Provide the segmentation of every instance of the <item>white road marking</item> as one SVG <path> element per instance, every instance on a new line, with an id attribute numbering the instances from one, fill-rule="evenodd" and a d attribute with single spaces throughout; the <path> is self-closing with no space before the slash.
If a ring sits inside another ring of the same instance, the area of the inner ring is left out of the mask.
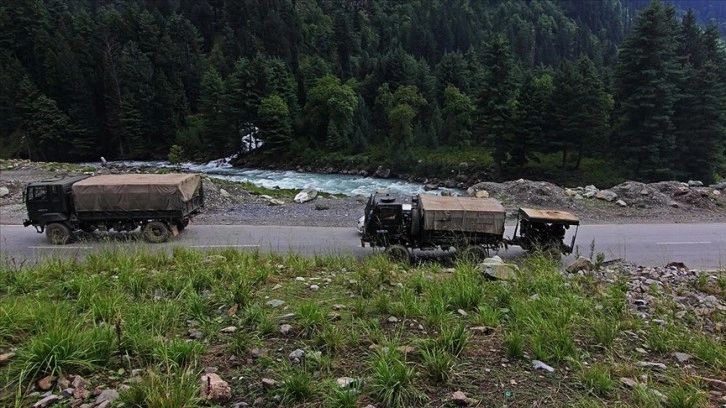
<path id="1" fill-rule="evenodd" d="M 655 244 L 660 245 L 690 245 L 711 244 L 711 242 L 709 241 L 685 241 L 681 242 L 658 242 Z"/>
<path id="2" fill-rule="evenodd" d="M 217 248 L 238 247 L 260 247 L 260 245 L 248 244 L 250 245 L 202 245 L 188 246 L 191 248 Z"/>
<path id="3" fill-rule="evenodd" d="M 93 248 L 89 246 L 85 246 L 77 247 L 79 246 L 74 247 L 62 246 L 30 246 L 27 248 L 34 249 L 89 249 Z"/>

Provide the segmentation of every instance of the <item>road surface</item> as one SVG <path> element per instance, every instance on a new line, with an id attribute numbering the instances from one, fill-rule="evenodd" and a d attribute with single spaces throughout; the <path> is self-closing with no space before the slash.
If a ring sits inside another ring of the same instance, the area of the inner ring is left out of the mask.
<path id="1" fill-rule="evenodd" d="M 126 234 L 115 234 L 111 237 L 95 237 L 63 246 L 54 246 L 47 243 L 44 234 L 37 234 L 32 227 L 25 228 L 17 225 L 0 225 L 0 259 L 15 265 L 32 263 L 48 257 L 81 258 L 90 252 L 113 248 L 136 250 L 144 248 L 169 251 L 175 246 L 183 246 L 202 250 L 229 247 L 245 250 L 280 253 L 284 254 L 292 252 L 308 255 L 338 253 L 364 257 L 375 252 L 370 248 L 362 248 L 354 225 L 348 228 L 283 226 L 221 225 L 192 225 L 178 236 L 163 244 L 148 244 L 138 239 L 138 233 Z M 576 245 L 583 256 L 600 253 L 604 254 L 606 260 L 623 259 L 645 266 L 661 266 L 671 262 L 682 262 L 691 269 L 726 269 L 726 223 L 706 224 L 633 224 L 583 225 L 579 228 Z M 517 246 L 498 252 L 505 259 L 512 259 L 524 254 Z M 514 226 L 508 226 L 505 236 L 511 236 Z M 574 260 L 574 253 L 565 262 Z M 572 228 L 568 233 L 568 240 L 573 232 Z"/>

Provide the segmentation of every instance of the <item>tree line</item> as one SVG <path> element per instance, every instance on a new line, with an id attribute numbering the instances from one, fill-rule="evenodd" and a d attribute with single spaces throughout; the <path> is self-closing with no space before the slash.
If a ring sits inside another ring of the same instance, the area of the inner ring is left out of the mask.
<path id="1" fill-rule="evenodd" d="M 111 0 L 5 0 L 0 8 L 0 155 L 64 161 L 97 160 L 99 154 L 111 159 L 166 157 L 172 147 L 175 156 L 198 161 L 246 151 L 245 135 L 253 134 L 263 145 L 255 153 L 271 163 L 291 163 L 303 156 L 351 155 L 382 151 L 382 159 L 405 163 L 415 160 L 416 149 L 487 149 L 497 173 L 516 174 L 544 157 L 556 155 L 562 171 L 577 171 L 587 157 L 600 157 L 634 179 L 695 178 L 708 182 L 726 174 L 726 50 L 717 25 L 699 26 L 694 12 L 679 13 L 677 9 L 655 0 L 635 14 L 625 1 L 584 2 L 573 0 L 508 0 L 496 2 L 457 0 L 419 0 L 400 2 L 378 0 Z"/>

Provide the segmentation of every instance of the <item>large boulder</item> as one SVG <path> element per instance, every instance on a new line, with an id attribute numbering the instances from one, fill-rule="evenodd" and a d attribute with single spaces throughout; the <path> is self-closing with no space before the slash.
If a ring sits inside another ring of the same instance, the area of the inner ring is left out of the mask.
<path id="1" fill-rule="evenodd" d="M 486 277 L 490 279 L 507 281 L 515 278 L 519 269 L 517 265 L 504 263 L 498 255 L 493 257 L 484 259 L 478 266 L 479 271 Z"/>
<path id="2" fill-rule="evenodd" d="M 594 263 L 589 259 L 585 257 L 580 256 L 577 260 L 567 267 L 566 270 L 569 273 L 576 273 L 580 271 L 591 271 L 595 269 Z"/>
<path id="3" fill-rule="evenodd" d="M 310 201 L 316 198 L 318 193 L 315 189 L 311 188 L 307 188 L 302 190 L 294 197 L 294 202 L 300 203 L 304 203 L 305 202 Z"/>
<path id="4" fill-rule="evenodd" d="M 374 177 L 381 178 L 389 178 L 391 173 L 391 169 L 385 169 L 381 166 L 379 166 L 373 175 Z"/>
<path id="5" fill-rule="evenodd" d="M 595 194 L 595 198 L 601 199 L 606 201 L 611 202 L 615 201 L 618 197 L 617 194 L 609 190 L 600 190 Z"/>

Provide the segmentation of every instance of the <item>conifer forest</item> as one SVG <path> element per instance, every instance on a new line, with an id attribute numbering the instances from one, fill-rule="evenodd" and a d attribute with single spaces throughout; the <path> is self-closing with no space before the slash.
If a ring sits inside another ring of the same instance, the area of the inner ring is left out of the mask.
<path id="1" fill-rule="evenodd" d="M 555 174 L 577 174 L 586 162 L 600 162 L 599 169 L 632 180 L 698 179 L 706 183 L 726 178 L 726 1 L 564 0 L 3 0 L 0 4 L 0 158 L 14 157 L 42 161 L 70 161 L 168 158 L 170 151 L 179 159 L 200 161 L 247 153 L 257 165 L 335 164 L 350 168 L 382 165 L 395 166 L 402 172 L 432 172 L 421 164 L 424 155 L 437 151 L 469 162 L 473 156 L 487 164 L 493 177 L 528 175 L 535 168 Z M 249 153 L 246 135 L 255 135 L 262 146 Z"/>

